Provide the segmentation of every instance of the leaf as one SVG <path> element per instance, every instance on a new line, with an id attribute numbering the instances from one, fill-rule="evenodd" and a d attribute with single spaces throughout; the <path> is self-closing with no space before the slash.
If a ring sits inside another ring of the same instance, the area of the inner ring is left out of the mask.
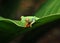
<path id="1" fill-rule="evenodd" d="M 14 23 L 15 25 L 20 26 L 22 27 L 21 22 L 22 21 L 14 20 L 8 19 L 1 17 L 0 16 L 0 21 L 5 21 L 6 23 L 6 21 Z"/>
<path id="2" fill-rule="evenodd" d="M 42 7 L 40 8 L 39 9 L 35 14 L 35 16 L 39 17 L 39 18 L 50 15 L 60 14 L 60 0 L 47 0 L 46 4 L 45 2 L 44 5 L 40 6 Z"/>
<path id="3" fill-rule="evenodd" d="M 0 18 L 0 40 L 1 38 L 0 42 L 5 43 L 6 43 L 15 38 L 15 37 L 20 35 L 24 33 L 24 29 L 26 28 L 22 27 L 20 23 L 22 23 L 20 21 L 12 20 L 1 17 Z M 22 33 L 22 31 L 23 31 L 23 32 Z"/>
<path id="4" fill-rule="evenodd" d="M 39 12 L 36 12 L 35 16 L 39 17 L 41 19 L 37 21 L 40 22 L 40 25 L 46 23 L 51 22 L 57 19 L 60 19 L 60 0 L 47 0 L 46 4 L 45 2 L 43 6 L 42 4 L 42 7 L 37 11 Z"/>

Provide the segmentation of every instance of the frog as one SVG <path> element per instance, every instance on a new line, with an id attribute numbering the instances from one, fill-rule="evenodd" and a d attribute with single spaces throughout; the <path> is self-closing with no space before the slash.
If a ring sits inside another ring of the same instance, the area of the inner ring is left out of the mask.
<path id="1" fill-rule="evenodd" d="M 20 17 L 21 21 L 25 22 L 23 24 L 25 23 L 24 27 L 32 27 L 32 23 L 33 25 L 39 18 L 35 16 L 22 16 Z"/>

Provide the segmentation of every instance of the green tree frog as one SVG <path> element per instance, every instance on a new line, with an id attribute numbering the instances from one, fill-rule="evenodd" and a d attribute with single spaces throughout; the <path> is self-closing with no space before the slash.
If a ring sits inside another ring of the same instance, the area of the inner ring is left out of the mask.
<path id="1" fill-rule="evenodd" d="M 21 16 L 21 21 L 23 21 L 24 27 L 32 27 L 32 24 L 36 22 L 36 20 L 40 19 L 39 18 L 35 16 Z"/>

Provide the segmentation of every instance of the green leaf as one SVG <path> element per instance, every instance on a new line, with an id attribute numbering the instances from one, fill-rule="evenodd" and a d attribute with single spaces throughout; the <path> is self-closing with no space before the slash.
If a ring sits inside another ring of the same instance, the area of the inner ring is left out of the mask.
<path id="1" fill-rule="evenodd" d="M 36 16 L 40 18 L 41 19 L 37 21 L 40 22 L 40 25 L 46 23 L 51 22 L 55 20 L 60 19 L 60 0 L 47 0 L 47 2 L 42 5 L 43 6 L 39 8 L 38 12 L 35 13 L 35 17 Z"/>
<path id="2" fill-rule="evenodd" d="M 8 19 L 1 17 L 0 16 L 0 21 L 11 22 L 18 26 L 24 27 L 21 25 L 22 22 L 18 20 L 14 20 Z"/>
<path id="3" fill-rule="evenodd" d="M 38 12 L 35 13 L 35 16 L 39 17 L 39 18 L 50 15 L 60 14 L 60 0 L 47 0 L 46 3 L 45 3 L 39 8 Z"/>
<path id="4" fill-rule="evenodd" d="M 5 43 L 6 43 L 15 38 L 15 37 L 24 33 L 24 29 L 26 28 L 22 27 L 20 23 L 22 23 L 20 21 L 12 20 L 1 17 L 0 18 L 0 40 L 1 38 L 0 42 Z M 22 33 L 22 31 L 23 31 L 23 32 Z"/>

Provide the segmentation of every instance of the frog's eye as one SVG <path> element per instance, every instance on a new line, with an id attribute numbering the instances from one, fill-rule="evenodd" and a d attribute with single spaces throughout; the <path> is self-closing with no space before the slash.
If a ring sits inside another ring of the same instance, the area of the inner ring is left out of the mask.
<path id="1" fill-rule="evenodd" d="M 19 20 L 22 20 L 23 16 L 20 16 Z"/>
<path id="2" fill-rule="evenodd" d="M 22 19 L 24 16 L 21 16 Z"/>
<path id="3" fill-rule="evenodd" d="M 24 17 L 22 16 L 19 18 L 22 19 Z"/>

